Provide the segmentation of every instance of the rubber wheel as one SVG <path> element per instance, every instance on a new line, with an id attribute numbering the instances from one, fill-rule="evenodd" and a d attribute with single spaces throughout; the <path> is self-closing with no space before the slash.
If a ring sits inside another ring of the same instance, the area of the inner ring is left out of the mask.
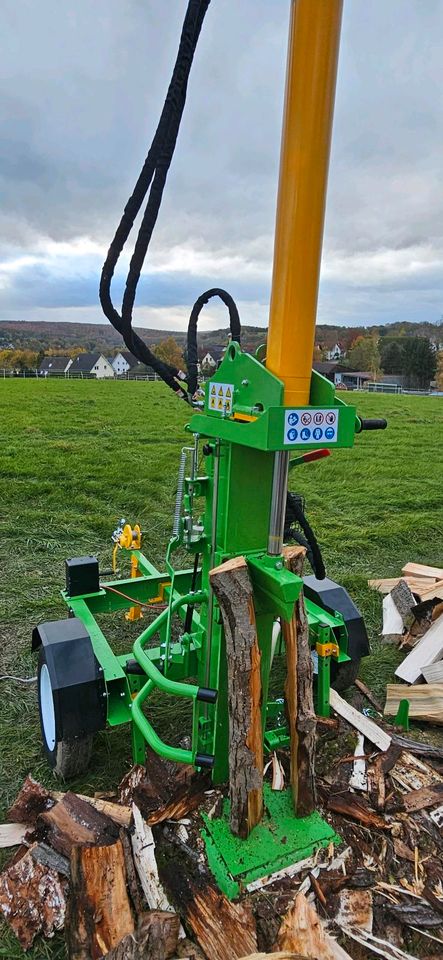
<path id="1" fill-rule="evenodd" d="M 69 779 L 84 773 L 90 763 L 94 735 L 90 734 L 70 740 L 58 740 L 56 733 L 56 719 L 54 702 L 49 671 L 47 666 L 43 646 L 39 652 L 38 675 L 38 700 L 43 750 L 47 760 L 55 775 L 62 779 Z"/>
<path id="2" fill-rule="evenodd" d="M 338 664 L 331 660 L 331 686 L 339 693 L 343 692 L 353 685 L 358 676 L 361 660 L 357 659 Z"/>

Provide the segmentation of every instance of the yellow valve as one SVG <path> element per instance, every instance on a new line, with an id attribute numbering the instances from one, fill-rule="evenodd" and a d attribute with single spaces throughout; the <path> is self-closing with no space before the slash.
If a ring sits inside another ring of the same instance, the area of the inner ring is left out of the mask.
<path id="1" fill-rule="evenodd" d="M 132 606 L 125 616 L 126 620 L 133 621 L 143 618 L 143 614 L 140 605 L 136 604 L 137 605 Z M 138 561 L 137 557 L 133 556 L 131 558 L 131 578 L 136 578 L 140 576 L 138 565 Z"/>
<path id="2" fill-rule="evenodd" d="M 338 656 L 340 652 L 340 647 L 335 643 L 322 643 L 316 642 L 316 651 L 319 656 L 324 657 L 334 656 Z"/>

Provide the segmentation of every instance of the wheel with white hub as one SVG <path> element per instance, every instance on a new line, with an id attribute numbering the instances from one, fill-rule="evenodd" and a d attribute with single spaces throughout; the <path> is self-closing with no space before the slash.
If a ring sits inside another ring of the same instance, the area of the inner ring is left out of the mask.
<path id="1" fill-rule="evenodd" d="M 77 776 L 84 772 L 88 766 L 92 751 L 93 735 L 89 734 L 68 739 L 64 739 L 59 736 L 58 731 L 63 728 L 63 713 L 64 709 L 63 694 L 63 688 L 54 691 L 46 658 L 45 648 L 41 647 L 39 653 L 38 676 L 38 699 L 43 750 L 48 761 L 55 774 L 61 778 L 66 779 Z"/>

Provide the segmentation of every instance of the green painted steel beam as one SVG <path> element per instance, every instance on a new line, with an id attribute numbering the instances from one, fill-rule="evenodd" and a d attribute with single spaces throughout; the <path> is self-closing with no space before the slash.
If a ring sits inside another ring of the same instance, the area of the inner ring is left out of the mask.
<path id="1" fill-rule="evenodd" d="M 248 566 L 254 591 L 254 598 L 258 600 L 264 609 L 269 609 L 285 620 L 291 620 L 294 609 L 294 605 L 300 594 L 303 583 L 302 579 L 289 571 L 285 568 L 281 559 L 264 554 L 260 557 L 252 556 L 247 557 Z"/>

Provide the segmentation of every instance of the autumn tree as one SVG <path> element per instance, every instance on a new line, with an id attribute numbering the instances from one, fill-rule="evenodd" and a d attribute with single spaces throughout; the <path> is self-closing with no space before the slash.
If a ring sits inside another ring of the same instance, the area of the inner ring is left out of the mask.
<path id="1" fill-rule="evenodd" d="M 351 369 L 370 372 L 375 381 L 381 374 L 381 358 L 376 337 L 367 337 L 359 336 L 353 342 L 348 354 L 348 363 Z"/>
<path id="2" fill-rule="evenodd" d="M 437 358 L 437 366 L 436 377 L 438 389 L 443 392 L 443 351 L 439 351 Z"/>
<path id="3" fill-rule="evenodd" d="M 156 345 L 153 346 L 153 352 L 160 360 L 177 368 L 182 370 L 184 363 L 183 354 L 181 349 L 176 341 L 174 337 L 170 336 L 161 341 Z"/>
<path id="4" fill-rule="evenodd" d="M 0 351 L 0 368 L 22 371 L 29 369 L 35 370 L 37 366 L 38 356 L 38 352 L 25 349 L 7 349 Z"/>
<path id="5" fill-rule="evenodd" d="M 437 368 L 437 353 L 435 347 L 428 338 L 422 337 L 409 337 L 408 342 L 407 349 L 405 353 L 404 370 L 407 380 L 409 386 L 418 389 L 428 389 L 431 381 L 435 376 Z"/>

